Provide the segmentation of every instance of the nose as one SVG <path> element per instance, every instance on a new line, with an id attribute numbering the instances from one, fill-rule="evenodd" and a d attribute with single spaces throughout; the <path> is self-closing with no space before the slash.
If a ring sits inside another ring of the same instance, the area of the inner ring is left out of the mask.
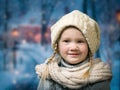
<path id="1" fill-rule="evenodd" d="M 78 45 L 75 43 L 71 43 L 70 48 L 68 48 L 72 51 L 77 51 L 78 49 Z"/>

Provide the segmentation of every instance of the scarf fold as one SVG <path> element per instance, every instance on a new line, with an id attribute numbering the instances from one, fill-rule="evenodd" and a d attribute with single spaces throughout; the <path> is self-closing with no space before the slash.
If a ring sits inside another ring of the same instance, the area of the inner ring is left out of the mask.
<path id="1" fill-rule="evenodd" d="M 48 64 L 43 64 L 37 65 L 35 69 L 36 69 L 36 72 L 39 76 L 40 78 L 44 72 L 45 68 L 49 69 L 48 70 L 48 73 L 47 78 L 50 79 L 50 78 L 57 82 L 58 83 L 64 86 L 72 89 L 79 88 L 83 87 L 84 86 L 89 83 L 93 83 L 98 82 L 104 80 L 111 79 L 112 75 L 111 70 L 109 65 L 104 63 L 101 61 L 97 59 L 92 61 L 94 62 L 93 63 L 91 68 L 89 72 L 90 72 L 90 74 L 88 78 L 83 78 L 84 73 L 89 69 L 89 62 L 86 63 L 78 67 L 70 68 L 66 67 L 62 67 L 58 66 L 58 61 L 60 60 L 57 60 L 54 58 L 53 62 L 52 62 L 47 65 Z"/>

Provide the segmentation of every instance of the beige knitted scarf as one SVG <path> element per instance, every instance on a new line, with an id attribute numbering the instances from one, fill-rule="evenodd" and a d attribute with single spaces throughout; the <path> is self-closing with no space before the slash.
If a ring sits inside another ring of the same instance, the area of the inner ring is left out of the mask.
<path id="1" fill-rule="evenodd" d="M 111 79 L 112 75 L 111 70 L 109 66 L 109 65 L 106 64 L 99 60 L 100 59 L 93 60 L 93 63 L 91 68 L 89 72 L 90 72 L 90 73 L 88 78 L 83 78 L 84 73 L 89 69 L 89 62 L 88 62 L 84 64 L 79 67 L 70 68 L 64 67 L 62 67 L 58 66 L 58 60 L 54 59 L 52 62 L 47 65 L 48 64 L 43 64 L 37 65 L 35 69 L 36 69 L 36 73 L 41 77 L 44 72 L 45 68 L 49 69 L 48 70 L 48 73 L 47 78 L 52 78 L 53 80 L 66 87 L 73 89 L 82 87 L 89 83 L 93 83 L 98 82 L 104 80 Z"/>

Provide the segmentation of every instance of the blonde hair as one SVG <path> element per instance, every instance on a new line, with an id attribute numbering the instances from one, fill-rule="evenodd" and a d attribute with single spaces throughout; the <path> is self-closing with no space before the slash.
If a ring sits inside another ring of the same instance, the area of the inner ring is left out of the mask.
<path id="1" fill-rule="evenodd" d="M 90 71 L 92 67 L 93 62 L 92 64 L 93 57 L 91 53 L 91 50 L 89 53 L 89 61 L 90 59 L 89 63 L 89 67 L 87 71 L 83 74 L 83 77 L 84 79 L 89 77 L 90 75 Z"/>
<path id="2" fill-rule="evenodd" d="M 46 63 L 46 66 L 44 67 L 44 71 L 41 76 L 41 85 L 43 85 L 45 80 L 46 80 L 47 77 L 49 73 L 48 66 L 49 62 L 50 64 L 57 53 L 57 45 L 56 43 L 53 54 L 51 56 Z"/>

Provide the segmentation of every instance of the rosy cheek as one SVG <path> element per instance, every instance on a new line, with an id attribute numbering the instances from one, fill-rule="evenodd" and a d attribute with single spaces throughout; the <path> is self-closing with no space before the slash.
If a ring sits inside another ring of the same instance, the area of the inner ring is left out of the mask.
<path id="1" fill-rule="evenodd" d="M 63 46 L 60 48 L 61 53 L 62 52 L 66 52 L 67 51 L 67 47 Z"/>
<path id="2" fill-rule="evenodd" d="M 66 50 L 66 48 L 64 47 L 60 49 L 62 50 L 60 51 L 65 52 Z"/>
<path id="3" fill-rule="evenodd" d="M 82 46 L 81 45 L 80 50 L 85 51 L 89 50 L 88 49 L 87 46 Z"/>

